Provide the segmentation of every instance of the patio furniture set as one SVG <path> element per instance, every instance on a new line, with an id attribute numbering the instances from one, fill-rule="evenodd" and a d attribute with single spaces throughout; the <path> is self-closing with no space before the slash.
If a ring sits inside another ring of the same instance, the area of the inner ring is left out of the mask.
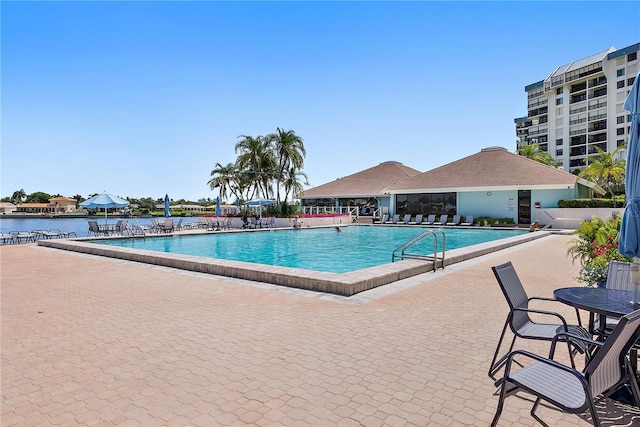
<path id="1" fill-rule="evenodd" d="M 640 407 L 640 390 L 638 386 L 637 357 L 638 343 L 640 336 L 640 305 L 635 302 L 630 270 L 634 266 L 630 263 L 611 261 L 606 288 L 572 287 L 554 290 L 554 298 L 528 297 L 511 262 L 491 268 L 510 307 L 488 374 L 493 380 L 499 371 L 503 369 L 503 376 L 495 381 L 498 391 L 499 400 L 492 426 L 497 425 L 507 397 L 522 391 L 536 398 L 530 413 L 533 418 L 545 425 L 535 412 L 543 400 L 563 411 L 577 414 L 588 413 L 594 425 L 599 426 L 601 421 L 595 403 L 606 397 L 613 397 Z M 561 315 L 556 312 L 531 308 L 529 303 L 534 300 L 566 304 L 576 309 L 577 324 L 571 324 Z M 551 342 L 548 358 L 522 349 L 513 350 L 516 338 L 531 340 L 542 340 Z M 567 347 L 571 367 L 563 364 L 554 359 L 559 345 Z M 508 328 L 514 334 L 507 353 L 498 358 Z M 585 357 L 584 367 L 581 371 L 576 368 L 575 357 L 579 353 Z M 589 324 L 583 327 L 579 309 L 589 312 Z M 548 323 L 539 322 L 543 317 Z"/>

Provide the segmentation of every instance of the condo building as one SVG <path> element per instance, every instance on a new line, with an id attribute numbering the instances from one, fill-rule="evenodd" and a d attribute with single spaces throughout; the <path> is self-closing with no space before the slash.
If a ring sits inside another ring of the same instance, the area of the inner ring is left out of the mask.
<path id="1" fill-rule="evenodd" d="M 561 167 L 570 172 L 581 170 L 588 165 L 590 156 L 597 154 L 596 147 L 609 152 L 621 145 L 627 143 L 630 127 L 630 114 L 622 108 L 625 100 L 640 69 L 638 55 L 640 48 L 640 42 L 622 49 L 611 48 L 607 50 L 556 68 L 550 75 L 543 80 L 525 86 L 527 97 L 527 116 L 514 119 L 515 124 L 518 150 L 527 145 L 536 144 L 555 159 Z M 625 150 L 620 150 L 620 156 L 626 156 Z"/>

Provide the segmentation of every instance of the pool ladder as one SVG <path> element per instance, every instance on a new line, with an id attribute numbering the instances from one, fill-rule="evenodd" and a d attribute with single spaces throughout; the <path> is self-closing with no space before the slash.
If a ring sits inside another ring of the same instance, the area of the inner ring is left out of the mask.
<path id="1" fill-rule="evenodd" d="M 396 248 L 392 254 L 392 262 L 395 262 L 396 260 L 413 259 L 429 261 L 433 262 L 433 271 L 436 271 L 438 259 L 440 261 L 440 265 L 443 270 L 444 268 L 446 242 L 446 237 L 444 232 L 439 229 L 425 231 Z M 427 255 L 407 252 L 407 250 L 428 237 L 432 237 L 434 246 L 433 255 Z M 442 239 L 442 249 L 440 258 L 438 255 L 438 238 L 440 235 Z"/>

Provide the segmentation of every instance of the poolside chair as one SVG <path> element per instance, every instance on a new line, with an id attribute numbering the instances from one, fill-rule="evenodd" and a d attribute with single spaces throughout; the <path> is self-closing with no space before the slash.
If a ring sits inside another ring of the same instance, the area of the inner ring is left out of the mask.
<path id="1" fill-rule="evenodd" d="M 459 215 L 454 215 L 452 221 L 450 222 L 446 222 L 446 224 L 444 225 L 450 226 L 454 226 L 459 225 L 461 218 L 461 216 Z"/>
<path id="2" fill-rule="evenodd" d="M 422 222 L 422 224 L 427 225 L 433 225 L 435 221 L 435 214 L 430 214 L 429 216 L 428 214 L 427 220 Z"/>
<path id="3" fill-rule="evenodd" d="M 388 220 L 383 222 L 386 224 L 396 224 L 399 220 L 399 214 L 394 214 L 391 220 L 387 219 Z"/>
<path id="4" fill-rule="evenodd" d="M 49 230 L 41 230 L 40 233 L 41 237 L 47 239 L 59 238 L 62 237 L 62 233 L 58 230 L 56 229 L 53 229 Z"/>
<path id="5" fill-rule="evenodd" d="M 87 237 L 91 236 L 92 234 L 95 236 L 99 236 L 101 233 L 98 226 L 97 221 L 88 221 L 89 231 L 88 229 Z"/>
<path id="6" fill-rule="evenodd" d="M 223 225 L 223 229 L 228 229 L 228 230 L 232 229 L 232 223 L 233 217 L 229 216 L 230 217 L 227 217 L 226 221 Z"/>
<path id="7" fill-rule="evenodd" d="M 536 399 L 530 412 L 533 418 L 542 424 L 546 425 L 535 413 L 542 399 L 566 412 L 575 413 L 582 413 L 588 410 L 596 427 L 601 425 L 595 405 L 596 401 L 613 393 L 628 382 L 630 386 L 636 405 L 640 404 L 640 393 L 635 375 L 626 355 L 640 335 L 640 310 L 636 310 L 622 318 L 610 336 L 603 342 L 568 333 L 561 333 L 553 339 L 548 359 L 521 349 L 508 354 L 504 377 L 498 381 L 501 387 L 496 413 L 492 422 L 492 427 L 497 424 L 504 406 L 505 397 L 521 391 L 534 395 Z M 597 346 L 595 353 L 582 372 L 553 360 L 556 342 L 569 340 L 582 342 L 586 345 Z M 512 369 L 514 364 L 524 367 Z"/>
<path id="8" fill-rule="evenodd" d="M 383 224 L 387 222 L 389 218 L 389 215 L 385 213 L 380 221 L 374 221 L 374 223 Z"/>
<path id="9" fill-rule="evenodd" d="M 165 218 L 164 222 L 162 225 L 162 230 L 166 233 L 173 232 L 174 230 L 173 218 Z"/>
<path id="10" fill-rule="evenodd" d="M 605 284 L 605 288 L 609 289 L 628 290 L 632 290 L 634 285 L 632 284 L 631 273 L 632 263 L 620 261 L 610 261 L 607 273 L 607 279 Z M 608 335 L 618 323 L 620 319 L 597 315 L 590 314 L 589 325 L 589 331 L 593 334 L 599 333 L 601 334 Z M 601 325 L 600 322 L 606 322 Z"/>
<path id="11" fill-rule="evenodd" d="M 183 220 L 182 218 L 179 218 L 177 222 L 174 225 L 174 230 L 178 232 L 183 230 L 182 224 Z"/>
<path id="12" fill-rule="evenodd" d="M 465 226 L 469 226 L 473 225 L 474 216 L 472 215 L 467 215 L 464 221 L 460 223 L 460 225 Z"/>
<path id="13" fill-rule="evenodd" d="M 271 216 L 271 217 L 267 219 L 266 226 L 266 227 L 271 228 L 275 228 L 275 216 Z"/>
<path id="14" fill-rule="evenodd" d="M 529 308 L 529 302 L 534 300 L 561 303 L 553 298 L 539 297 L 528 297 L 524 288 L 511 262 L 491 267 L 509 306 L 509 311 L 500 336 L 488 373 L 489 377 L 494 378 L 495 373 L 507 362 L 508 355 L 513 349 L 516 338 L 551 341 L 559 332 L 570 332 L 590 339 L 592 335 L 581 325 L 578 309 L 575 309 L 579 325 L 568 324 L 563 316 L 554 312 Z M 498 356 L 508 326 L 514 335 L 507 353 L 498 360 Z M 573 358 L 574 350 L 583 353 L 587 350 L 582 343 L 572 344 L 567 339 L 572 366 L 575 366 Z M 554 318 L 558 323 L 537 323 L 531 319 L 530 312 L 538 317 Z"/>
<path id="15" fill-rule="evenodd" d="M 3 244 L 11 244 L 16 243 L 14 237 L 11 233 L 6 233 L 0 232 L 0 242 Z"/>
<path id="16" fill-rule="evenodd" d="M 444 215 L 440 215 L 440 217 L 438 221 L 434 222 L 433 221 L 433 225 L 444 225 L 447 223 L 448 215 L 446 214 L 442 214 Z"/>
<path id="17" fill-rule="evenodd" d="M 400 220 L 396 223 L 401 224 L 408 224 L 411 218 L 411 215 L 409 214 L 405 214 L 402 220 Z"/>
<path id="18" fill-rule="evenodd" d="M 414 221 L 410 221 L 406 223 L 408 224 L 413 225 L 418 225 L 422 224 L 423 218 L 423 214 L 417 214 Z"/>

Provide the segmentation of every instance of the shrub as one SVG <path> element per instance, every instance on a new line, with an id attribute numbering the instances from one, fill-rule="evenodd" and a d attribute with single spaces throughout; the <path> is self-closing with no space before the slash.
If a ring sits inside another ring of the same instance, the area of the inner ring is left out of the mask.
<path id="1" fill-rule="evenodd" d="M 613 208 L 614 204 L 611 199 L 597 198 L 590 198 L 588 199 L 568 199 L 558 200 L 558 208 Z M 616 197 L 615 207 L 625 206 L 625 196 L 621 195 Z"/>
<path id="2" fill-rule="evenodd" d="M 572 256 L 572 262 L 579 261 L 582 267 L 577 280 L 590 285 L 594 285 L 602 281 L 602 277 L 606 278 L 606 269 L 610 261 L 614 260 L 621 261 L 632 261 L 618 252 L 618 245 L 621 221 L 621 217 L 610 217 L 605 221 L 597 216 L 593 216 L 591 221 L 586 221 L 582 222 L 579 228 L 572 233 L 572 234 L 578 237 L 572 239 L 567 254 Z"/>

